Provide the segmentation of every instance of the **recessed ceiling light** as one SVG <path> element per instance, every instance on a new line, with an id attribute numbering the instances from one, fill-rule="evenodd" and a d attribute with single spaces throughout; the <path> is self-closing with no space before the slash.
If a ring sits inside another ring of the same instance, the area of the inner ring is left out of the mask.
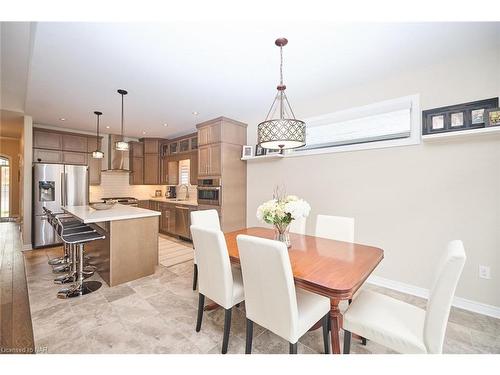
<path id="1" fill-rule="evenodd" d="M 143 131 L 142 133 L 143 135 L 146 134 L 146 131 Z"/>
<path id="2" fill-rule="evenodd" d="M 196 111 L 193 111 L 192 113 L 193 115 L 197 115 L 200 114 Z"/>
<path id="3" fill-rule="evenodd" d="M 111 126 L 106 126 L 106 129 L 109 129 L 110 127 Z"/>
<path id="4" fill-rule="evenodd" d="M 60 121 L 65 121 L 67 119 L 63 118 L 59 118 Z"/>
<path id="5" fill-rule="evenodd" d="M 169 125 L 166 123 L 164 123 L 163 126 L 166 127 Z"/>

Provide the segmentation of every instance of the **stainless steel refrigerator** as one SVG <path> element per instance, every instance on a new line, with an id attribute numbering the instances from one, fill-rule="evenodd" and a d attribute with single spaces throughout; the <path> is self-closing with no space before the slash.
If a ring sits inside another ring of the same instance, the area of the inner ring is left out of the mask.
<path id="1" fill-rule="evenodd" d="M 56 164 L 37 164 L 33 164 L 33 204 L 32 243 L 34 248 L 54 245 L 60 243 L 60 240 L 49 223 L 43 209 L 45 207 L 55 213 L 63 213 L 61 206 L 84 205 L 88 205 L 88 170 L 87 166 L 68 165 Z"/>

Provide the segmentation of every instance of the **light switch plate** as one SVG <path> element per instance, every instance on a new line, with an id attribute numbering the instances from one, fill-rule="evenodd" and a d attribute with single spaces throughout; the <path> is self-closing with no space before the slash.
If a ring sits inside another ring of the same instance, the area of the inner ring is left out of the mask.
<path id="1" fill-rule="evenodd" d="M 489 266 L 481 265 L 479 265 L 479 277 L 485 279 L 491 279 L 491 275 L 490 268 Z"/>

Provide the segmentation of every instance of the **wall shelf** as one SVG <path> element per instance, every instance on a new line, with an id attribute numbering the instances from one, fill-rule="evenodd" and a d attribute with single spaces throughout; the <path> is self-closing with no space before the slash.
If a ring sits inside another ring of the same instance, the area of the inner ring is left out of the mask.
<path id="1" fill-rule="evenodd" d="M 422 140 L 425 142 L 436 142 L 449 140 L 456 139 L 478 136 L 500 136 L 500 126 L 491 127 L 472 129 L 459 131 L 430 134 L 422 135 Z"/>
<path id="2" fill-rule="evenodd" d="M 269 155 L 257 156 L 241 158 L 241 160 L 246 161 L 263 161 L 275 159 L 281 159 L 285 157 L 285 155 L 281 154 L 271 154 Z"/>

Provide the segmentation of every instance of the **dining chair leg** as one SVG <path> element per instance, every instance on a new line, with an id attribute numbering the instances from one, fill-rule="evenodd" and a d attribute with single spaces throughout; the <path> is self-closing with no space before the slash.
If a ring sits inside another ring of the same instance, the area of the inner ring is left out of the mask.
<path id="1" fill-rule="evenodd" d="M 295 343 L 295 344 L 290 343 L 289 346 L 289 353 L 292 354 L 297 354 L 297 345 L 299 344 Z"/>
<path id="2" fill-rule="evenodd" d="M 252 347 L 253 333 L 253 321 L 247 318 L 246 321 L 246 343 L 245 354 L 251 354 Z"/>
<path id="3" fill-rule="evenodd" d="M 329 313 L 327 313 L 323 318 L 322 327 L 323 331 L 323 335 L 324 347 L 325 354 L 329 354 L 330 352 L 330 344 L 329 325 L 329 319 L 330 321 Z"/>
<path id="4" fill-rule="evenodd" d="M 193 271 L 193 290 L 196 290 L 197 286 L 198 273 L 198 269 L 197 264 L 194 264 Z"/>
<path id="5" fill-rule="evenodd" d="M 230 309 L 225 309 L 224 327 L 223 340 L 222 350 L 222 354 L 226 354 L 227 353 L 229 338 L 231 322 L 232 308 L 228 308 Z"/>
<path id="6" fill-rule="evenodd" d="M 343 353 L 346 354 L 350 354 L 351 338 L 351 332 L 346 330 L 344 330 L 344 342 Z"/>
<path id="7" fill-rule="evenodd" d="M 199 332 L 201 328 L 203 314 L 204 306 L 204 301 L 205 297 L 203 294 L 199 293 L 199 297 L 198 310 L 196 328 L 196 332 Z"/>

